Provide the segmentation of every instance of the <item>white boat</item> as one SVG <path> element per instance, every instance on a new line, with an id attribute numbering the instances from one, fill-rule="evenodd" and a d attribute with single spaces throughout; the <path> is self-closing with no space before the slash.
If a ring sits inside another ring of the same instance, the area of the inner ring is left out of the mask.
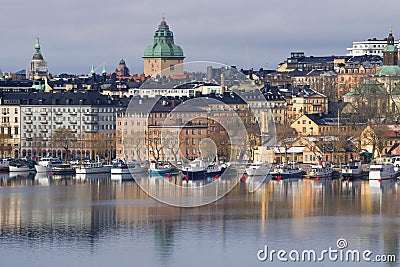
<path id="1" fill-rule="evenodd" d="M 318 165 L 312 165 L 310 170 L 307 173 L 307 177 L 310 178 L 328 178 L 332 176 L 333 174 L 333 169 L 324 162 L 321 161 L 320 160 Z"/>
<path id="2" fill-rule="evenodd" d="M 62 162 L 58 158 L 48 157 L 44 157 L 39 160 L 37 165 L 35 165 L 36 172 L 40 173 L 49 172 L 52 170 L 52 166 L 55 164 L 61 164 Z"/>
<path id="3" fill-rule="evenodd" d="M 104 165 L 104 164 L 100 162 L 95 162 L 97 163 L 85 163 L 76 167 L 75 172 L 76 170 L 76 174 L 83 174 L 102 173 L 110 173 L 111 171 L 112 165 Z"/>
<path id="4" fill-rule="evenodd" d="M 143 171 L 143 169 L 139 163 L 140 162 L 134 161 L 127 161 L 129 162 L 119 161 L 121 162 L 114 163 L 111 169 L 111 174 L 123 174 L 138 173 Z"/>
<path id="5" fill-rule="evenodd" d="M 398 172 L 395 171 L 394 164 L 392 163 L 376 163 L 378 164 L 374 164 L 370 165 L 369 176 L 369 180 L 379 180 L 379 181 L 396 178 L 398 176 Z"/>
<path id="6" fill-rule="evenodd" d="M 26 160 L 18 159 L 14 161 L 11 161 L 9 164 L 9 171 L 12 172 L 28 172 L 35 171 L 35 168 L 36 162 L 35 162 L 31 160 Z"/>
<path id="7" fill-rule="evenodd" d="M 358 178 L 362 177 L 365 173 L 363 169 L 363 167 L 360 161 L 353 161 L 344 166 L 343 164 L 341 172 L 343 178 Z"/>
<path id="8" fill-rule="evenodd" d="M 268 174 L 270 170 L 270 164 L 267 162 L 255 162 L 245 169 L 247 175 L 251 176 L 255 176 L 255 175 L 259 176 L 263 176 L 268 175 Z"/>

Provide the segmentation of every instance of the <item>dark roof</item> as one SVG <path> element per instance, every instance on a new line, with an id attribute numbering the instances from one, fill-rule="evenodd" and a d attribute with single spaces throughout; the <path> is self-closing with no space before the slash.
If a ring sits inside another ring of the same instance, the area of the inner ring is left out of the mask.
<path id="1" fill-rule="evenodd" d="M 28 95 L 26 100 L 21 105 L 79 105 L 102 106 L 114 106 L 118 105 L 118 102 L 110 98 L 95 91 L 73 92 L 55 92 L 57 93 L 49 92 L 33 92 Z"/>

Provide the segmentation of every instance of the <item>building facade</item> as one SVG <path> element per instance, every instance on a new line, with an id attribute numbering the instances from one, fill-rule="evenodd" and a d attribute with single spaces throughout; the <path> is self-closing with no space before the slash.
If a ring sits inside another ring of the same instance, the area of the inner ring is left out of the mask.
<path id="1" fill-rule="evenodd" d="M 74 158 L 82 157 L 87 158 L 93 158 L 97 155 L 105 156 L 105 152 L 107 149 L 107 156 L 111 157 L 111 153 L 115 148 L 115 122 L 116 112 L 121 108 L 118 103 L 107 97 L 97 92 L 92 91 L 90 92 L 61 92 L 57 93 L 37 92 L 29 94 L 26 100 L 21 103 L 21 130 L 20 134 L 21 156 L 43 156 L 49 154 L 60 157 L 64 159 L 70 156 Z M 71 143 L 67 151 L 54 141 L 58 132 L 63 133 L 71 139 Z"/>

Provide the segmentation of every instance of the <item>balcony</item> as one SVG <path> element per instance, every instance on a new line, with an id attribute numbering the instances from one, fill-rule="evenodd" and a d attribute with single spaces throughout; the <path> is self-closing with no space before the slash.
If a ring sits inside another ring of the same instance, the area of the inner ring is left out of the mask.
<path id="1" fill-rule="evenodd" d="M 26 132 L 32 132 L 34 130 L 30 129 L 27 129 Z"/>
<path id="2" fill-rule="evenodd" d="M 25 114 L 28 115 L 32 115 L 32 112 L 30 111 L 26 111 Z"/>
<path id="3" fill-rule="evenodd" d="M 24 122 L 27 124 L 32 124 L 32 120 L 28 120 Z"/>
<path id="4" fill-rule="evenodd" d="M 47 115 L 47 112 L 46 111 L 42 111 L 41 110 L 40 115 Z"/>
<path id="5" fill-rule="evenodd" d="M 62 124 L 62 121 L 55 121 L 55 124 Z"/>
<path id="6" fill-rule="evenodd" d="M 77 116 L 77 112 L 70 112 L 69 115 L 72 116 Z"/>
<path id="7" fill-rule="evenodd" d="M 85 130 L 85 133 L 96 133 L 99 131 L 96 129 L 89 129 Z"/>
<path id="8" fill-rule="evenodd" d="M 96 121 L 84 121 L 84 124 L 98 124 L 98 122 Z"/>
<path id="9" fill-rule="evenodd" d="M 62 112 L 57 111 L 56 113 L 55 111 L 55 115 L 59 116 L 63 114 Z"/>
<path id="10" fill-rule="evenodd" d="M 70 121 L 70 124 L 77 124 L 77 121 Z"/>
<path id="11" fill-rule="evenodd" d="M 86 116 L 98 116 L 98 113 L 87 112 L 83 114 Z"/>
<path id="12" fill-rule="evenodd" d="M 40 132 L 45 133 L 49 132 L 48 131 L 47 129 L 41 129 Z"/>
<path id="13" fill-rule="evenodd" d="M 47 124 L 49 122 L 45 120 L 41 120 L 40 123 L 43 124 Z"/>

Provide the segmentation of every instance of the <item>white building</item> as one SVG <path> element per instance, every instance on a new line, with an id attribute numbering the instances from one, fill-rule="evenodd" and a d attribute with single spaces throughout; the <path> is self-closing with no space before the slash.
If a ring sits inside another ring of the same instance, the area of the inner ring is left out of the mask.
<path id="1" fill-rule="evenodd" d="M 57 129 L 64 128 L 69 130 L 75 135 L 76 141 L 73 146 L 68 149 L 72 156 L 78 157 L 82 154 L 85 158 L 93 156 L 93 146 L 90 142 L 95 140 L 97 133 L 105 134 L 109 137 L 111 143 L 115 135 L 116 113 L 121 108 L 117 102 L 97 92 L 91 91 L 87 92 L 60 92 L 56 93 L 48 92 L 32 92 L 21 105 L 21 130 L 20 132 L 21 156 L 42 156 L 50 153 L 59 157 L 65 158 L 66 152 L 60 147 L 54 147 L 53 137 Z"/>
<path id="2" fill-rule="evenodd" d="M 377 55 L 383 57 L 383 50 L 387 43 L 387 39 L 379 39 L 373 38 L 363 41 L 354 41 L 352 47 L 346 49 L 348 50 L 347 55 L 349 56 L 353 56 L 372 55 Z M 395 45 L 399 48 L 399 41 L 395 41 Z"/>

